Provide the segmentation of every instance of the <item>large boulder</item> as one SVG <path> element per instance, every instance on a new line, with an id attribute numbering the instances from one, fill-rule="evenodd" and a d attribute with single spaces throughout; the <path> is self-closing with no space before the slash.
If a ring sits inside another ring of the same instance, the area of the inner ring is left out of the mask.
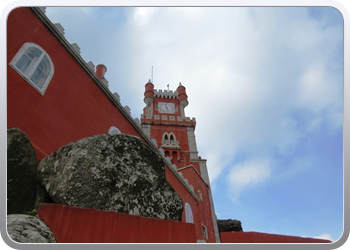
<path id="1" fill-rule="evenodd" d="M 233 231 L 238 232 L 242 232 L 243 230 L 241 221 L 239 220 L 233 219 L 235 220 L 229 219 L 227 220 L 217 220 L 217 221 L 219 232 L 228 232 Z"/>
<path id="2" fill-rule="evenodd" d="M 14 241 L 20 243 L 56 243 L 54 236 L 50 229 L 46 224 L 36 217 L 22 214 L 12 214 L 7 216 L 7 229 L 9 237 Z"/>
<path id="3" fill-rule="evenodd" d="M 22 214 L 32 210 L 34 208 L 36 197 L 36 175 L 38 164 L 36 153 L 27 135 L 22 131 L 17 128 L 8 128 L 7 131 L 7 214 Z"/>
<path id="4" fill-rule="evenodd" d="M 38 175 L 41 185 L 45 188 L 51 199 L 55 203 L 81 207 L 112 211 L 149 217 L 174 220 L 180 221 L 182 216 L 182 200 L 170 185 L 165 178 L 164 163 L 160 155 L 154 152 L 137 137 L 123 134 L 114 135 L 104 134 L 86 138 L 70 143 L 43 159 L 39 164 Z"/>

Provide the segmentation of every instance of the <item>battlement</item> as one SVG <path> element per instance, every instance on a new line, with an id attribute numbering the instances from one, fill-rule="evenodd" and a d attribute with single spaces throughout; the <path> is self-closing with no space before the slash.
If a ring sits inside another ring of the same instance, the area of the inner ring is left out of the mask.
<path id="1" fill-rule="evenodd" d="M 177 91 L 169 90 L 160 90 L 162 89 L 156 90 L 155 88 L 154 92 L 154 96 L 157 97 L 173 99 L 178 99 L 178 93 Z"/>

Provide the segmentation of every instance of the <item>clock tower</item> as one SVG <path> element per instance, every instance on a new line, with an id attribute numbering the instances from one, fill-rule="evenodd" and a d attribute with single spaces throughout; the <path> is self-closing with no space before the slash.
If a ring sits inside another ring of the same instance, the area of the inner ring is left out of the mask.
<path id="1" fill-rule="evenodd" d="M 195 224 L 197 234 L 199 242 L 203 240 L 207 242 L 220 242 L 216 221 L 216 217 L 211 193 L 208 173 L 206 164 L 206 160 L 201 158 L 198 154 L 195 135 L 196 119 L 185 116 L 185 109 L 189 103 L 185 87 L 180 83 L 176 90 L 155 90 L 153 84 L 150 80 L 145 84 L 144 101 L 146 105 L 141 116 L 141 125 L 144 131 L 150 138 L 161 152 L 168 160 L 176 171 L 185 181 L 186 185 L 189 185 L 191 189 L 199 199 L 193 199 L 181 189 L 176 190 L 182 198 L 185 210 L 183 214 L 183 221 Z"/>

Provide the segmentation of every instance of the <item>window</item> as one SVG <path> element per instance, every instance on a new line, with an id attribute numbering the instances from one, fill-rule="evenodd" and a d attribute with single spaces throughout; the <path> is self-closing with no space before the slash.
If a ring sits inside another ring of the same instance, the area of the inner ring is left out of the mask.
<path id="1" fill-rule="evenodd" d="M 177 146 L 177 143 L 175 135 L 171 132 L 169 135 L 166 131 L 163 135 L 163 137 L 162 144 L 165 145 L 170 145 Z"/>
<path id="2" fill-rule="evenodd" d="M 203 223 L 202 226 L 202 233 L 205 238 L 208 238 L 208 235 L 207 228 Z"/>
<path id="3" fill-rule="evenodd" d="M 9 64 L 23 77 L 39 92 L 43 95 L 45 92 L 54 73 L 54 67 L 50 58 L 46 52 L 39 46 L 35 44 L 31 43 L 25 43 L 17 53 L 13 59 Z"/>
<path id="4" fill-rule="evenodd" d="M 108 134 L 114 135 L 117 134 L 121 134 L 121 131 L 117 128 L 113 126 L 111 126 L 108 132 Z"/>
<path id="5" fill-rule="evenodd" d="M 177 153 L 178 152 L 174 151 L 172 153 L 172 159 L 173 161 L 177 161 L 177 157 L 178 159 L 177 154 Z"/>
<path id="6" fill-rule="evenodd" d="M 191 208 L 189 204 L 187 203 L 185 204 L 185 208 L 186 222 L 189 223 L 194 223 L 193 220 L 193 216 Z"/>
<path id="7" fill-rule="evenodd" d="M 168 134 L 166 133 L 165 132 L 164 139 L 164 144 L 169 144 Z"/>

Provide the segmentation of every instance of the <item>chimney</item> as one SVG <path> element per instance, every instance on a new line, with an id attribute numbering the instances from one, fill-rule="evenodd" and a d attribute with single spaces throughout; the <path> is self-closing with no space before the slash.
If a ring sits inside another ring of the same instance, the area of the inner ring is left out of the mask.
<path id="1" fill-rule="evenodd" d="M 103 79 L 105 74 L 107 71 L 107 67 L 105 65 L 101 64 L 100 64 L 96 66 L 96 74 L 101 80 Z"/>

